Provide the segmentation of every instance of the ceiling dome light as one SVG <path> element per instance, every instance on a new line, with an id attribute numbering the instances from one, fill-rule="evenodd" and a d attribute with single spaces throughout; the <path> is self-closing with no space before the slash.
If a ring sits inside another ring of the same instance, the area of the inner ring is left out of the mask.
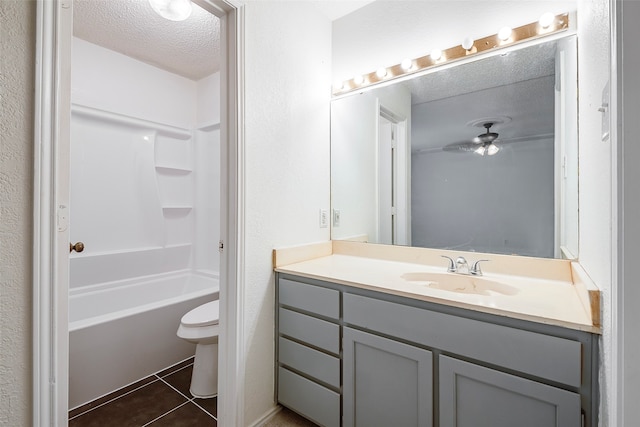
<path id="1" fill-rule="evenodd" d="M 499 40 L 506 41 L 511 37 L 512 31 L 513 30 L 509 27 L 502 27 L 498 33 Z"/>
<path id="2" fill-rule="evenodd" d="M 550 27 L 553 23 L 555 19 L 555 17 L 551 12 L 547 12 L 543 14 L 542 14 L 540 18 L 539 19 L 539 25 L 544 29 L 546 29 Z"/>
<path id="3" fill-rule="evenodd" d="M 149 0 L 149 3 L 154 11 L 165 19 L 173 21 L 182 21 L 188 19 L 192 12 L 192 7 L 191 0 Z"/>

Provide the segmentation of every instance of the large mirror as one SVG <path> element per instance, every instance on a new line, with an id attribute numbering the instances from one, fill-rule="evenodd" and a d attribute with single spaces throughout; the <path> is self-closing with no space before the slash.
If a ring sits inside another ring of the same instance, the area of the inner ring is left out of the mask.
<path id="1" fill-rule="evenodd" d="M 404 81 L 335 98 L 331 107 L 332 238 L 433 248 L 554 258 L 573 258 L 577 256 L 578 230 L 577 56 L 575 35 L 527 45 L 426 73 Z"/>

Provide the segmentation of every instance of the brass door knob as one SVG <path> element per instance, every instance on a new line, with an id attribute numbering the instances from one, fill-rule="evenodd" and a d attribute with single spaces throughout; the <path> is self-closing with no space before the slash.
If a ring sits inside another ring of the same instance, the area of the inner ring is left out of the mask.
<path id="1" fill-rule="evenodd" d="M 84 249 L 84 243 L 80 242 L 78 242 L 74 244 L 70 243 L 70 252 L 74 251 L 74 250 L 79 253 L 83 251 Z"/>

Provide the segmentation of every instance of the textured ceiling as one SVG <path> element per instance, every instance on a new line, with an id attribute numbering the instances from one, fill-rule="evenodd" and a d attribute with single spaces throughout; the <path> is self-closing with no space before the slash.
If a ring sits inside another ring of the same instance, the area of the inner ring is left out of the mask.
<path id="1" fill-rule="evenodd" d="M 526 137 L 552 134 L 554 130 L 554 96 L 556 41 L 531 46 L 477 61 L 449 68 L 409 80 L 401 84 L 407 85 L 412 95 L 412 151 L 418 151 L 471 140 L 485 129 L 469 126 L 468 122 L 480 119 L 505 116 L 511 119 L 508 123 L 494 126 L 491 131 L 498 132 L 503 141 Z"/>
<path id="2" fill-rule="evenodd" d="M 192 14 L 189 19 L 179 22 L 169 21 L 157 15 L 151 8 L 147 0 L 74 0 L 74 35 L 87 41 L 134 58 L 146 63 L 193 80 L 198 80 L 220 70 L 220 23 L 218 18 L 194 4 Z"/>

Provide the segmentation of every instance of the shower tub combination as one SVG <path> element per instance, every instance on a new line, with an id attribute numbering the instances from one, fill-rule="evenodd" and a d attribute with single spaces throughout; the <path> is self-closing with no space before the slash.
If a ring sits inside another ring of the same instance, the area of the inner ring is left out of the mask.
<path id="1" fill-rule="evenodd" d="M 216 274 L 196 273 L 183 271 L 100 284 L 71 290 L 69 304 L 69 408 L 72 409 L 134 382 L 194 355 L 195 345 L 177 337 L 176 332 L 182 316 L 194 307 L 219 298 L 219 280 Z"/>

